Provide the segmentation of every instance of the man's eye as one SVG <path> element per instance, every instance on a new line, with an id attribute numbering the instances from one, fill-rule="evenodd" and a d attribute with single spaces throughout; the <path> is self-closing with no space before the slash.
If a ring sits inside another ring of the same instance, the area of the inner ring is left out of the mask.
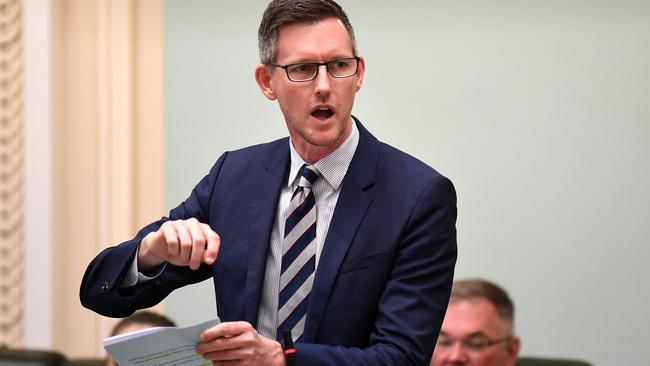
<path id="1" fill-rule="evenodd" d="M 330 65 L 333 67 L 337 69 L 344 69 L 348 67 L 349 65 L 350 64 L 346 61 L 335 61 Z"/>
<path id="2" fill-rule="evenodd" d="M 465 345 L 470 348 L 474 348 L 477 349 L 486 347 L 488 343 L 488 341 L 489 340 L 477 338 L 479 339 L 471 339 L 471 338 L 464 341 Z"/>
<path id="3" fill-rule="evenodd" d="M 291 72 L 302 73 L 310 71 L 311 68 L 309 64 L 299 64 L 301 65 L 296 65 L 291 68 L 290 70 Z"/>

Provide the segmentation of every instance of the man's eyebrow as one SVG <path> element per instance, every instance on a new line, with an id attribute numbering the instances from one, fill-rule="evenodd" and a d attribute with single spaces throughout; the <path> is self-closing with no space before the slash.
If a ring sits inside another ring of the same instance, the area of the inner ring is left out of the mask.
<path id="1" fill-rule="evenodd" d="M 476 338 L 480 337 L 484 338 L 488 338 L 486 334 L 482 331 L 477 331 L 473 333 L 472 333 L 465 337 L 467 339 L 472 338 Z"/>
<path id="2" fill-rule="evenodd" d="M 324 62 L 330 62 L 342 59 L 354 58 L 355 56 L 344 55 L 340 55 L 338 56 L 334 56 L 333 58 L 322 61 L 315 61 L 312 59 L 303 59 L 301 58 L 296 61 L 288 62 L 283 65 L 285 65 L 304 64 L 302 63 L 312 64 L 316 64 Z"/>
<path id="3" fill-rule="evenodd" d="M 484 338 L 488 338 L 488 336 L 482 331 L 476 331 L 462 338 L 465 338 L 463 339 L 476 338 L 480 338 L 478 337 Z M 446 332 L 441 330 L 439 333 L 439 336 L 442 336 L 449 337 L 449 334 Z"/>

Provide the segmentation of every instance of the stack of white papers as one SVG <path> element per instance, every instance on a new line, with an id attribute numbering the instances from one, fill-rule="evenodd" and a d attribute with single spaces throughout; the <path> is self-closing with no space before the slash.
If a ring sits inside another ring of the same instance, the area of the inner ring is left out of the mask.
<path id="1" fill-rule="evenodd" d="M 200 341 L 200 335 L 204 330 L 221 323 L 218 318 L 187 327 L 155 327 L 107 338 L 103 342 L 103 346 L 110 355 L 115 359 L 119 366 L 192 366 L 211 365 L 212 363 L 206 360 L 196 353 L 195 347 Z"/>

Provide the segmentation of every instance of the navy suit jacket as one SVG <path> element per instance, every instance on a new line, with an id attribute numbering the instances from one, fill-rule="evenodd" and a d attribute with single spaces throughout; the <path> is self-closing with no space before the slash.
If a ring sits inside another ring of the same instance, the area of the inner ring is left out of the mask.
<path id="1" fill-rule="evenodd" d="M 447 306 L 456 258 L 456 197 L 452 183 L 433 169 L 414 158 L 377 140 L 356 120 L 360 133 L 359 144 L 345 178 L 321 254 L 311 294 L 302 343 L 296 345 L 297 365 L 428 365 Z M 81 285 L 80 296 L 84 306 L 106 316 L 124 317 L 139 309 L 155 305 L 175 289 L 213 277 L 219 315 L 222 321 L 246 321 L 256 326 L 270 238 L 281 185 L 286 184 L 290 159 L 288 138 L 272 142 L 224 153 L 183 203 L 170 211 L 170 215 L 141 229 L 134 239 L 102 251 L 88 266 Z M 133 259 L 140 240 L 167 220 L 186 219 L 191 217 L 210 225 L 221 237 L 220 251 L 214 266 L 203 265 L 196 271 L 168 264 L 160 276 L 146 283 L 125 289 L 120 284 Z"/>

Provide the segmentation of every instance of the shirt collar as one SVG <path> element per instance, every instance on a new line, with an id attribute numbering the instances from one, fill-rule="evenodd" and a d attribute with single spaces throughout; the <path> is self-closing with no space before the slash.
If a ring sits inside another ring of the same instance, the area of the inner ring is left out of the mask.
<path id="1" fill-rule="evenodd" d="M 345 141 L 337 149 L 313 164 L 322 176 L 335 191 L 339 188 L 346 174 L 359 142 L 359 134 L 356 122 L 352 118 L 352 131 Z M 291 140 L 289 139 L 291 163 L 288 186 L 293 186 L 301 167 L 306 163 L 300 156 L 295 149 Z"/>

